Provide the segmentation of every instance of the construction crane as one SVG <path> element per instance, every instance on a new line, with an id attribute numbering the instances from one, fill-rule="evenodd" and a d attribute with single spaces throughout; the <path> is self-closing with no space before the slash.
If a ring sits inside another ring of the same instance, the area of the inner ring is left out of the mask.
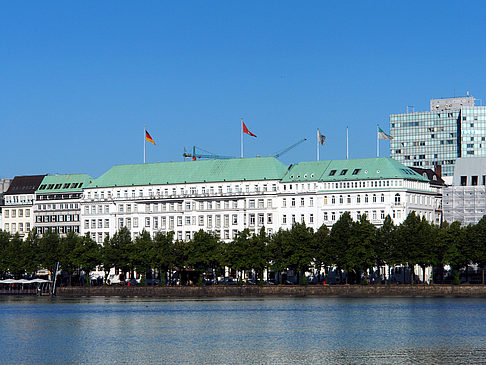
<path id="1" fill-rule="evenodd" d="M 225 156 L 214 154 L 199 147 L 195 146 L 193 146 L 192 150 L 192 154 L 187 152 L 185 148 L 184 147 L 184 152 L 183 154 L 184 158 L 191 158 L 192 160 L 201 159 L 201 158 L 206 159 L 228 159 L 235 158 L 232 156 Z M 207 154 L 204 154 L 196 153 L 196 148 L 201 151 L 205 152 Z"/>
<path id="2" fill-rule="evenodd" d="M 306 138 L 305 138 L 301 140 L 288 147 L 283 150 L 279 152 L 272 156 L 276 158 L 277 158 L 294 148 L 307 140 Z"/>

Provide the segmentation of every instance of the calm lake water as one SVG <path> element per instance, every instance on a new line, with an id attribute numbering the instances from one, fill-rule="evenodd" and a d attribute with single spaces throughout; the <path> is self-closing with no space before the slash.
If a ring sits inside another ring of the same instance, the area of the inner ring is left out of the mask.
<path id="1" fill-rule="evenodd" d="M 426 299 L 392 298 L 375 299 L 301 298 L 184 300 L 101 298 L 74 299 L 26 297 L 0 297 L 0 363 L 101 363 L 105 364 L 132 363 L 206 364 L 287 363 L 313 364 L 324 363 L 437 363 L 486 363 L 486 299 Z"/>

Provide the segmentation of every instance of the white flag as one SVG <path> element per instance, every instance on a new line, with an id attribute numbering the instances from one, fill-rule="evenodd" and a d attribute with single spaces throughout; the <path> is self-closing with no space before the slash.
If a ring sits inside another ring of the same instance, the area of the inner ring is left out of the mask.
<path id="1" fill-rule="evenodd" d="M 387 140 L 391 140 L 394 138 L 391 135 L 387 134 L 379 127 L 378 128 L 378 133 L 377 135 L 378 139 Z"/>
<path id="2" fill-rule="evenodd" d="M 317 130 L 317 143 L 322 144 L 320 145 L 324 146 L 326 138 L 326 136 L 321 134 L 318 128 Z"/>

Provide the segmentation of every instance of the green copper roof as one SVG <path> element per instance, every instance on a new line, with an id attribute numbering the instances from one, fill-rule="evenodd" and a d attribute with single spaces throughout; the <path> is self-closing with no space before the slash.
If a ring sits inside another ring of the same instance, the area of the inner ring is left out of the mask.
<path id="1" fill-rule="evenodd" d="M 48 193 L 56 193 L 77 192 L 81 192 L 83 188 L 87 187 L 92 179 L 89 175 L 85 174 L 70 174 L 66 175 L 49 175 L 45 176 L 36 192 L 41 194 Z"/>
<path id="2" fill-rule="evenodd" d="M 157 185 L 183 183 L 218 182 L 223 181 L 280 180 L 284 175 L 288 167 L 273 157 L 256 157 L 258 158 L 206 160 L 179 162 L 123 165 L 118 165 L 113 167 L 90 184 L 89 188 L 102 187 L 125 186 Z"/>
<path id="3" fill-rule="evenodd" d="M 428 180 L 408 167 L 391 158 L 371 158 L 367 159 L 337 160 L 303 162 L 293 165 L 282 180 L 284 182 L 325 181 L 325 182 L 340 181 L 365 180 L 390 179 L 396 179 L 394 178 L 422 181 L 428 181 Z"/>

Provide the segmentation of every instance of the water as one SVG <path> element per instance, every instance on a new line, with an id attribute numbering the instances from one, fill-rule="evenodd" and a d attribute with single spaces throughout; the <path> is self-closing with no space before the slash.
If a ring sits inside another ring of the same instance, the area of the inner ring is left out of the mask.
<path id="1" fill-rule="evenodd" d="M 280 364 L 355 363 L 484 363 L 486 359 L 486 299 L 441 299 L 385 298 L 355 299 L 333 298 L 301 298 L 181 300 L 152 299 L 92 298 L 76 299 L 25 297 L 0 297 L 0 363 L 68 364 L 89 363 L 116 364 L 120 363 L 219 364 L 276 363 Z"/>

